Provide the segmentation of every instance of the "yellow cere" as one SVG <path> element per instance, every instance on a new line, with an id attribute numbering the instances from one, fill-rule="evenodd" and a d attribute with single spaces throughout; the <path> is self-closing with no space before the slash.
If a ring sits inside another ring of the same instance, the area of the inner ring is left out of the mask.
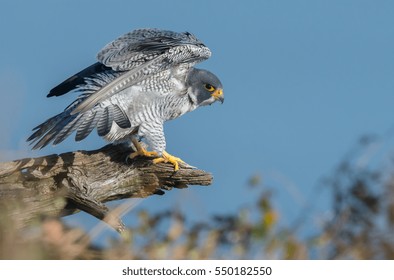
<path id="1" fill-rule="evenodd" d="M 223 90 L 222 89 L 219 89 L 215 90 L 212 94 L 212 96 L 216 97 L 214 98 L 219 98 L 222 94 L 223 96 Z"/>

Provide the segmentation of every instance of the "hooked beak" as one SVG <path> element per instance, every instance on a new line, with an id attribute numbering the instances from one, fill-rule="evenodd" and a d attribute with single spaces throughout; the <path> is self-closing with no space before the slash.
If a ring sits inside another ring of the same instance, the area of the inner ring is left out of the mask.
<path id="1" fill-rule="evenodd" d="M 216 89 L 211 95 L 216 99 L 214 100 L 216 100 L 220 101 L 223 105 L 224 100 L 224 96 L 223 91 L 221 88 Z"/>

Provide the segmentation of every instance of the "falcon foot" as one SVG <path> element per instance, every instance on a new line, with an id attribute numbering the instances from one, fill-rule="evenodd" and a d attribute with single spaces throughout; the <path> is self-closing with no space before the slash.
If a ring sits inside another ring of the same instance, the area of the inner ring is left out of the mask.
<path id="1" fill-rule="evenodd" d="M 132 159 L 138 156 L 153 157 L 158 157 L 158 156 L 157 152 L 152 151 L 148 151 L 143 147 L 141 145 L 137 140 L 133 139 L 132 141 L 136 149 L 136 151 L 130 154 L 129 157 L 131 159 Z"/>
<path id="2" fill-rule="evenodd" d="M 168 162 L 169 162 L 174 165 L 174 171 L 178 171 L 179 169 L 179 163 L 183 163 L 185 162 L 181 159 L 177 157 L 173 156 L 168 153 L 164 151 L 162 154 L 162 157 L 159 157 L 153 160 L 154 165 L 155 164 L 163 162 L 167 163 Z"/>
<path id="3" fill-rule="evenodd" d="M 174 171 L 178 171 L 179 169 L 179 163 L 185 163 L 183 160 L 170 154 L 165 151 L 164 150 L 161 157 L 160 157 L 157 152 L 151 151 L 147 151 L 136 139 L 132 139 L 132 141 L 135 147 L 136 151 L 130 154 L 128 158 L 132 159 L 138 156 L 150 157 L 154 157 L 153 163 L 155 164 L 164 162 L 165 163 L 169 162 L 170 163 L 174 165 Z"/>

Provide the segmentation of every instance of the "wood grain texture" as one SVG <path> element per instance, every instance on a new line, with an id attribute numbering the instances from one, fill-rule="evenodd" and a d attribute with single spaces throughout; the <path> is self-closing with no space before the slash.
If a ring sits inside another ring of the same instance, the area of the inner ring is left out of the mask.
<path id="1" fill-rule="evenodd" d="M 165 190 L 175 188 L 184 188 L 190 185 L 199 185 L 206 186 L 212 183 L 212 175 L 204 171 L 182 164 L 180 170 L 174 172 L 173 165 L 167 163 L 153 164 L 152 159 L 139 157 L 132 160 L 128 159 L 128 155 L 133 152 L 131 147 L 124 145 L 114 145 L 110 144 L 98 150 L 90 151 L 79 151 L 34 158 L 27 158 L 10 162 L 0 163 L 0 199 L 1 207 L 17 225 L 22 226 L 39 217 L 69 215 L 81 210 L 86 212 L 106 222 L 119 231 L 123 228 L 122 222 L 116 217 L 109 215 L 109 209 L 105 206 L 105 202 L 127 198 L 143 198 L 155 194 L 163 195 Z"/>

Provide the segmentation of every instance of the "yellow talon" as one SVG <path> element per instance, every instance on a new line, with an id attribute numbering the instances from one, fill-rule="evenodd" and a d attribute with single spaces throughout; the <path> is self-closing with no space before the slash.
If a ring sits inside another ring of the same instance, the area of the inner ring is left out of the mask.
<path id="1" fill-rule="evenodd" d="M 157 152 L 151 151 L 147 151 L 137 140 L 133 138 L 132 141 L 135 147 L 136 151 L 130 154 L 128 158 L 132 159 L 138 156 L 152 157 L 156 157 L 153 161 L 154 165 L 155 164 L 163 162 L 167 163 L 168 162 L 174 165 L 174 171 L 178 171 L 179 169 L 179 163 L 183 163 L 185 162 L 181 159 L 177 157 L 171 155 L 165 151 L 164 150 L 161 157 L 159 157 Z"/>
<path id="2" fill-rule="evenodd" d="M 178 171 L 179 169 L 179 163 L 183 163 L 185 162 L 181 159 L 177 157 L 173 156 L 168 153 L 164 151 L 162 154 L 162 157 L 159 157 L 153 160 L 154 165 L 155 164 L 163 162 L 167 163 L 168 162 L 169 162 L 174 165 L 174 171 Z"/>
<path id="3" fill-rule="evenodd" d="M 136 151 L 130 154 L 129 157 L 131 159 L 132 159 L 138 156 L 153 157 L 158 157 L 158 156 L 157 152 L 152 151 L 148 151 L 143 147 L 141 145 L 136 139 L 132 139 L 132 141 L 136 149 Z"/>
<path id="4" fill-rule="evenodd" d="M 152 152 L 145 150 L 147 149 L 142 148 L 142 149 L 132 153 L 129 156 L 129 158 L 132 159 L 138 156 L 153 157 L 157 157 L 158 155 L 157 153 L 152 151 Z"/>

